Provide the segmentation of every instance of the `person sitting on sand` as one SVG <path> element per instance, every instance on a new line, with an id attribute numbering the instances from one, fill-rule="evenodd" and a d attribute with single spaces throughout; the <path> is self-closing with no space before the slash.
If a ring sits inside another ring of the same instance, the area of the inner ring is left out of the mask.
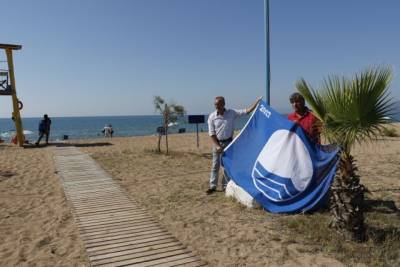
<path id="1" fill-rule="evenodd" d="M 320 130 L 322 123 L 312 112 L 305 104 L 305 99 L 301 94 L 296 92 L 291 95 L 289 99 L 294 111 L 288 115 L 288 119 L 299 124 L 311 140 L 315 143 L 320 144 Z"/>
<path id="2" fill-rule="evenodd" d="M 46 145 L 48 145 L 48 143 L 50 132 L 51 120 L 46 113 L 40 123 L 39 124 L 39 137 L 36 143 L 34 144 L 38 146 L 44 134 L 45 136 L 46 134 Z"/>
<path id="3" fill-rule="evenodd" d="M 259 97 L 256 102 L 252 104 L 249 108 L 240 110 L 228 109 L 225 108 L 225 99 L 221 96 L 216 96 L 214 104 L 216 110 L 209 115 L 208 120 L 209 135 L 211 138 L 213 145 L 212 155 L 213 155 L 211 172 L 209 184 L 209 188 L 206 192 L 207 194 L 211 194 L 216 191 L 221 160 L 221 156 L 224 148 L 233 140 L 234 127 L 234 123 L 236 118 L 250 113 L 255 109 L 262 97 Z M 225 172 L 224 173 L 222 183 L 222 190 L 224 191 L 227 185 L 229 178 Z"/>
<path id="4" fill-rule="evenodd" d="M 104 135 L 104 137 L 107 137 L 112 138 L 112 136 L 114 132 L 111 124 L 106 124 L 102 131 L 102 132 Z"/>

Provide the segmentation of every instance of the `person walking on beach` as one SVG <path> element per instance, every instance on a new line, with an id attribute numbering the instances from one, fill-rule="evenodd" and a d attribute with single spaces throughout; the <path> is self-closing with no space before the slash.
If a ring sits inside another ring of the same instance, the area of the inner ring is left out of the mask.
<path id="1" fill-rule="evenodd" d="M 213 144 L 212 157 L 213 155 L 211 172 L 208 191 L 207 189 L 206 194 L 211 194 L 216 191 L 217 186 L 218 182 L 219 171 L 221 162 L 221 157 L 223 150 L 233 139 L 234 127 L 234 123 L 236 118 L 250 113 L 254 110 L 259 102 L 263 97 L 259 97 L 249 108 L 239 110 L 229 109 L 225 109 L 225 100 L 223 96 L 216 96 L 214 104 L 216 110 L 209 115 L 208 119 L 208 123 L 209 135 Z M 222 183 L 222 190 L 225 191 L 226 186 L 229 180 L 229 178 L 225 172 L 224 173 Z"/>
<path id="2" fill-rule="evenodd" d="M 291 95 L 289 99 L 292 106 L 294 112 L 288 115 L 288 119 L 299 124 L 311 140 L 315 143 L 320 144 L 320 129 L 322 125 L 321 121 L 317 118 L 307 106 L 305 106 L 305 99 L 301 94 L 296 92 Z"/>
<path id="3" fill-rule="evenodd" d="M 40 123 L 39 124 L 39 137 L 36 143 L 35 142 L 36 146 L 38 146 L 43 136 L 46 135 L 46 145 L 48 145 L 48 143 L 50 132 L 51 120 L 46 113 L 44 116 Z"/>

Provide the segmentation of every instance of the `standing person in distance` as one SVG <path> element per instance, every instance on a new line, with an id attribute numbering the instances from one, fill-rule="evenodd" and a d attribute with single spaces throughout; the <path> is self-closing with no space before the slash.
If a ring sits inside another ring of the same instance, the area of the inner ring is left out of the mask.
<path id="1" fill-rule="evenodd" d="M 225 109 L 225 100 L 223 96 L 216 96 L 214 104 L 216 110 L 209 115 L 208 119 L 208 123 L 209 135 L 212 141 L 213 145 L 212 155 L 213 155 L 211 172 L 209 184 L 209 187 L 206 192 L 207 194 L 211 194 L 216 191 L 217 186 L 218 182 L 219 171 L 221 163 L 221 156 L 224 148 L 233 140 L 234 126 L 235 119 L 241 116 L 251 113 L 256 107 L 259 102 L 263 97 L 259 97 L 249 108 L 239 110 L 229 109 Z M 222 182 L 222 190 L 225 191 L 226 186 L 229 180 L 229 178 L 224 171 Z"/>
<path id="2" fill-rule="evenodd" d="M 102 131 L 102 132 L 104 135 L 104 137 L 107 137 L 112 138 L 114 131 L 111 124 L 106 124 Z"/>
<path id="3" fill-rule="evenodd" d="M 51 120 L 46 113 L 44 116 L 40 123 L 39 124 L 39 137 L 35 145 L 38 146 L 43 136 L 46 135 L 46 145 L 48 145 L 48 143 L 50 132 Z"/>

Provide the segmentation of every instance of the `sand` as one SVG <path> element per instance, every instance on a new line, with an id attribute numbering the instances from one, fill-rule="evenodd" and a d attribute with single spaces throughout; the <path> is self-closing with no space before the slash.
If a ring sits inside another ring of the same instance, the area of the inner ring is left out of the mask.
<path id="1" fill-rule="evenodd" d="M 0 149 L 0 236 L 2 241 L 0 245 L 0 266 L 87 266 L 86 256 L 75 225 L 57 176 L 55 175 L 52 155 L 49 149 L 24 149 L 14 146 L 1 144 Z"/>
<path id="2" fill-rule="evenodd" d="M 209 196 L 205 194 L 208 184 L 211 161 L 211 143 L 206 133 L 200 133 L 200 148 L 196 147 L 196 134 L 170 135 L 169 140 L 170 155 L 155 153 L 157 141 L 156 136 L 70 141 L 70 145 L 78 145 L 80 149 L 90 155 L 117 181 L 128 191 L 130 196 L 147 209 L 161 224 L 186 245 L 197 253 L 212 266 L 344 266 L 331 255 L 307 253 L 302 248 L 308 245 L 290 242 L 291 238 L 280 223 L 280 215 L 273 215 L 259 209 L 255 210 L 247 209 L 219 192 Z M 0 144 L 0 239 L 0 266 L 89 266 L 84 249 L 57 176 L 54 171 L 51 146 L 27 149 L 23 149 L 7 144 Z M 363 182 L 371 191 L 372 196 L 394 202 L 398 208 L 400 204 L 400 190 L 386 190 L 400 188 L 400 138 L 385 138 L 367 146 L 358 146 L 354 152 Z M 400 125 L 396 125 L 398 131 L 400 134 Z M 165 147 L 163 139 L 163 152 Z"/>

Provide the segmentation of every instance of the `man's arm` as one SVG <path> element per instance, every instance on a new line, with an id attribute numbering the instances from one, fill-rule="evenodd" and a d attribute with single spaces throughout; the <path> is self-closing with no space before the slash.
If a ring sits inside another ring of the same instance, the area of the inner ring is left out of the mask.
<path id="1" fill-rule="evenodd" d="M 219 152 L 217 153 L 222 152 L 223 148 L 221 147 L 217 138 L 216 135 L 212 135 L 209 137 L 213 140 L 212 141 L 216 148 L 216 151 Z"/>
<path id="2" fill-rule="evenodd" d="M 223 150 L 219 143 L 219 142 L 216 136 L 216 133 L 214 125 L 212 121 L 211 114 L 209 115 L 208 121 L 209 135 L 212 140 L 212 141 L 216 148 L 217 152 L 221 152 Z"/>
<path id="3" fill-rule="evenodd" d="M 257 106 L 260 101 L 261 101 L 262 97 L 261 95 L 250 107 L 246 108 L 246 114 L 248 114 L 252 112 Z"/>
<path id="4" fill-rule="evenodd" d="M 311 133 L 313 141 L 318 144 L 321 144 L 321 135 L 323 124 L 314 114 L 314 119 L 311 126 Z"/>

